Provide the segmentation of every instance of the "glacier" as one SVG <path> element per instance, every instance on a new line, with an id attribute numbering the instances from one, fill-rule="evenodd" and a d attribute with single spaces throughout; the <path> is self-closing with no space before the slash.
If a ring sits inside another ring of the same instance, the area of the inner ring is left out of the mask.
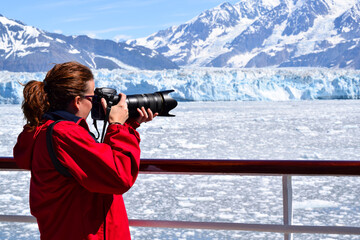
<path id="1" fill-rule="evenodd" d="M 153 71 L 147 70 L 124 70 L 118 69 L 112 70 L 102 69 L 93 71 L 97 87 L 110 87 L 126 94 L 142 94 L 171 89 L 176 91 L 170 95 L 179 101 L 277 101 L 300 100 L 329 99 L 360 99 L 360 71 L 348 69 L 306 68 L 252 68 L 240 69 L 198 68 L 182 68 L 177 69 Z M 0 104 L 18 104 L 22 102 L 22 96 L 23 84 L 31 80 L 43 81 L 46 72 L 18 72 L 0 71 Z"/>

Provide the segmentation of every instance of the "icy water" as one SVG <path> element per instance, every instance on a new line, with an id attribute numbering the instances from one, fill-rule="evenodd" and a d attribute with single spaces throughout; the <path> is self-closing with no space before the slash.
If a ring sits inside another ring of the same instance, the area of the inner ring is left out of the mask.
<path id="1" fill-rule="evenodd" d="M 158 118 L 150 123 L 143 124 L 139 129 L 142 139 L 142 158 L 191 158 L 224 159 L 281 159 L 360 160 L 360 100 L 340 100 L 334 101 L 249 102 L 194 102 L 182 103 L 173 111 L 175 118 Z M 129 217 L 133 219 L 145 219 L 232 222 L 247 223 L 282 224 L 282 193 L 280 176 L 164 175 L 141 174 L 133 188 L 124 195 Z M 294 224 L 325 226 L 360 226 L 360 177 L 293 177 Z M 224 231 L 172 229 L 131 228 L 132 239 L 283 239 L 283 234 L 237 231 Z M 14 214 L 29 215 L 28 199 L 29 173 L 20 171 L 0 172 L 0 214 Z M 24 122 L 19 105 L 1 105 L 0 110 L 3 114 L 0 117 L 0 156 L 10 156 L 18 134 L 21 130 Z M 0 239 L 40 239 L 36 224 L 26 224 L 0 223 Z M 359 239 L 359 236 L 293 234 L 295 239 Z"/>

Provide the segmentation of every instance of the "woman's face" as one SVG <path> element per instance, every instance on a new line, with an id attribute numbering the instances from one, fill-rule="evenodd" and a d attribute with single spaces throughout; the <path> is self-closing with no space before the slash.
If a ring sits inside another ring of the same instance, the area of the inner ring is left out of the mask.
<path id="1" fill-rule="evenodd" d="M 79 101 L 79 106 L 77 114 L 76 112 L 75 114 L 76 116 L 81 117 L 85 119 L 87 118 L 92 108 L 92 101 L 94 93 L 95 84 L 94 80 L 92 80 L 87 82 L 87 90 L 84 95 L 84 96 L 81 97 Z"/>

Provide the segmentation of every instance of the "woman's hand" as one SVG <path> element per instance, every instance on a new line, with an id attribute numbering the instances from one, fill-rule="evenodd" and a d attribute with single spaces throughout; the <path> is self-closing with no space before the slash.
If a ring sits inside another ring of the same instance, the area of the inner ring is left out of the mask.
<path id="1" fill-rule="evenodd" d="M 136 118 L 136 121 L 140 124 L 144 122 L 148 122 L 153 120 L 154 117 L 158 116 L 158 113 L 153 114 L 152 110 L 149 108 L 148 107 L 147 112 L 144 107 L 141 107 L 141 109 L 137 108 L 138 114 L 139 112 L 139 117 Z"/>
<path id="2" fill-rule="evenodd" d="M 122 93 L 120 93 L 120 100 L 118 104 L 111 107 L 111 109 L 109 117 L 109 123 L 117 122 L 123 124 L 125 123 L 129 116 L 128 110 L 128 106 L 126 102 L 126 95 Z M 102 98 L 101 101 L 103 106 L 105 110 L 106 108 L 107 104 L 105 99 Z"/>

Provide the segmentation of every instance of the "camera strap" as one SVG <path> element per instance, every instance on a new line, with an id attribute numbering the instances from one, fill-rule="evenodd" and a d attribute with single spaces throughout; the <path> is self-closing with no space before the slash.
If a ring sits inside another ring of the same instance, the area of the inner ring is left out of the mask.
<path id="1" fill-rule="evenodd" d="M 103 143 L 106 130 L 107 124 L 109 119 L 109 115 L 111 110 L 111 107 L 107 106 L 106 111 L 105 117 L 104 121 L 103 126 L 102 134 L 100 142 Z"/>
<path id="2" fill-rule="evenodd" d="M 50 124 L 48 128 L 47 129 L 46 136 L 47 148 L 52 162 L 56 170 L 62 175 L 66 177 L 72 177 L 72 176 L 66 167 L 63 166 L 56 156 L 56 154 L 54 149 L 52 136 L 53 132 L 54 125 L 61 121 L 67 121 L 65 120 L 57 120 Z"/>

